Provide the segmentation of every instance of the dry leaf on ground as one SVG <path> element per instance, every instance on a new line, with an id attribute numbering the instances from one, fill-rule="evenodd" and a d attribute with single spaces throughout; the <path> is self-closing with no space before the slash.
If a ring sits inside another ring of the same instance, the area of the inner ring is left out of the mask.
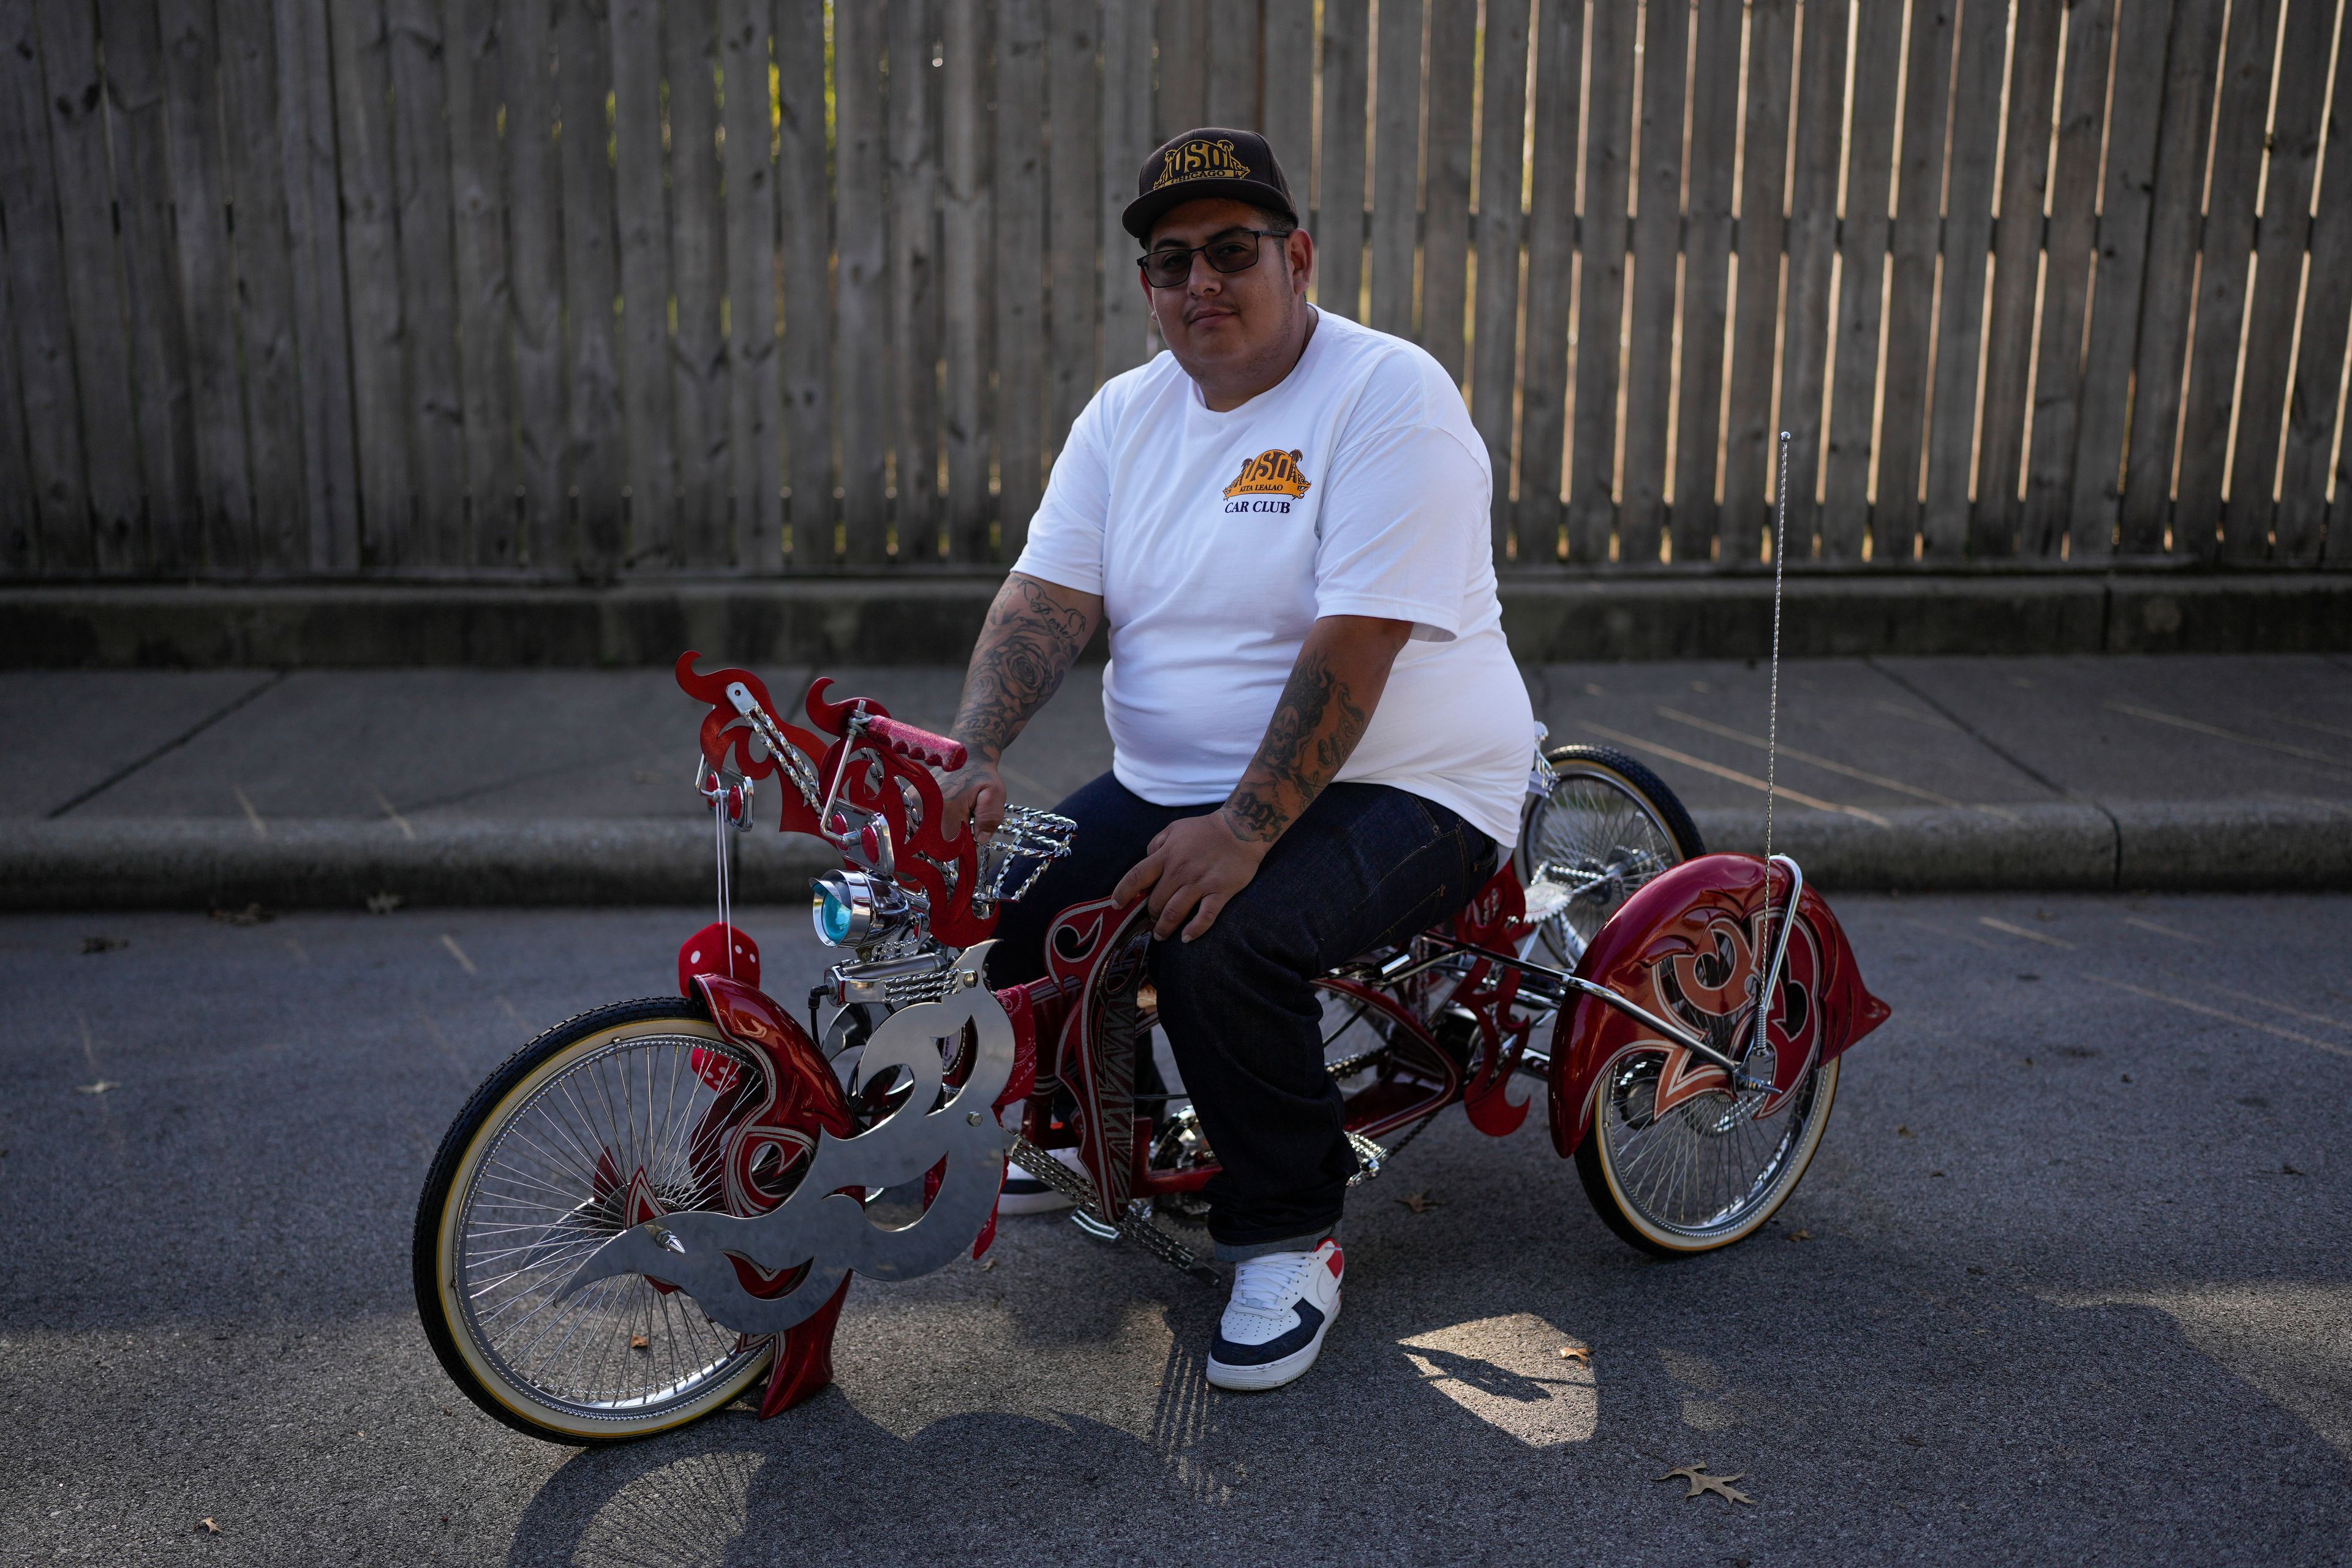
<path id="1" fill-rule="evenodd" d="M 212 1517 L 202 1518 L 194 1529 L 197 1531 L 215 1535 L 224 1533 Z"/>
<path id="2" fill-rule="evenodd" d="M 1801 1228 L 1790 1231 L 1785 1238 L 1791 1242 L 1802 1242 L 1811 1240 L 1812 1237 L 1810 1230 Z"/>
<path id="3" fill-rule="evenodd" d="M 649 1350 L 649 1342 L 647 1337 L 644 1335 L 633 1335 L 630 1340 L 630 1349 L 643 1351 Z"/>
<path id="4" fill-rule="evenodd" d="M 1661 1482 L 1682 1479 L 1691 1483 L 1685 1500 L 1691 1500 L 1708 1493 L 1721 1496 L 1729 1503 L 1753 1505 L 1754 1500 L 1732 1488 L 1729 1483 L 1743 1478 L 1744 1472 L 1719 1477 L 1707 1474 L 1706 1461 L 1698 1461 L 1692 1464 L 1679 1467 L 1654 1479 Z"/>
<path id="5" fill-rule="evenodd" d="M 1581 1345 L 1570 1345 L 1559 1348 L 1559 1354 L 1561 1359 L 1572 1360 L 1580 1364 L 1589 1366 L 1591 1363 L 1591 1352 L 1589 1348 Z"/>
<path id="6" fill-rule="evenodd" d="M 1444 1200 L 1436 1199 L 1423 1192 L 1414 1192 L 1394 1201 L 1406 1207 L 1411 1212 L 1417 1215 L 1425 1213 L 1436 1207 L 1444 1206 Z"/>

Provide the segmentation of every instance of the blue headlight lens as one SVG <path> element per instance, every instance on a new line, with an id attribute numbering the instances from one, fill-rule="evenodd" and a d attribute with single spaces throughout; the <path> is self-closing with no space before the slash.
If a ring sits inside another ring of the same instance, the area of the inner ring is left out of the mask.
<path id="1" fill-rule="evenodd" d="M 814 889 L 814 922 L 821 940 L 828 945 L 837 945 L 847 937 L 853 921 L 853 910 L 834 887 L 820 882 Z"/>

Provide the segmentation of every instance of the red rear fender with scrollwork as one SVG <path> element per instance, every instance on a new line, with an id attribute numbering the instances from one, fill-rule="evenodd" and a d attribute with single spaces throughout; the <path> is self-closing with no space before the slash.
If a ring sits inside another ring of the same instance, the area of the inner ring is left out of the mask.
<path id="1" fill-rule="evenodd" d="M 1719 854 L 1687 861 L 1639 889 L 1599 931 L 1578 966 L 1578 974 L 1688 1028 L 1718 1048 L 1738 1056 L 1754 1025 L 1752 994 L 1759 969 L 1767 963 L 1766 868 L 1755 856 Z M 1759 1114 L 1772 1115 L 1814 1064 L 1832 1058 L 1886 1020 L 1892 1010 L 1865 988 L 1843 930 L 1820 894 L 1808 886 L 1801 897 L 1780 986 L 1766 1026 L 1776 1093 Z M 1572 1154 L 1591 1125 L 1594 1090 L 1612 1063 L 1633 1051 L 1664 1049 L 1668 1058 L 1658 1082 L 1658 1108 L 1726 1087 L 1723 1074 L 1638 1020 L 1589 995 L 1560 1012 L 1552 1044 L 1549 1117 L 1555 1146 L 1563 1157 Z M 1790 879 L 1775 870 L 1769 881 L 1774 928 L 1784 912 Z"/>

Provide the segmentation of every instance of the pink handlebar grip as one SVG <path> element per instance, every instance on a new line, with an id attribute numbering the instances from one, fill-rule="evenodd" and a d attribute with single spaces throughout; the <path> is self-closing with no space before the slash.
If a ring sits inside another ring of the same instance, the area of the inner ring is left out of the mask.
<path id="1" fill-rule="evenodd" d="M 877 717 L 866 720 L 863 731 L 899 756 L 951 773 L 962 769 L 968 757 L 964 744 L 892 719 Z"/>

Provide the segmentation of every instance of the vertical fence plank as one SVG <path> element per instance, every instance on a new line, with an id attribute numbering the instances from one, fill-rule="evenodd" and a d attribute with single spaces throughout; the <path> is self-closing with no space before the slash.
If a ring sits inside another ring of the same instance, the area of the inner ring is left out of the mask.
<path id="1" fill-rule="evenodd" d="M 2333 110 L 2321 127 L 2324 153 L 2318 205 L 2309 237 L 2309 279 L 2301 322 L 2301 342 L 2287 419 L 2274 552 L 2279 560 L 2307 564 L 2320 557 L 2325 526 L 2328 558 L 2336 563 L 2352 562 L 2352 521 L 2347 521 L 2347 492 L 2340 489 L 2333 522 L 2328 521 L 2327 489 L 2348 322 L 2352 322 L 2352 50 L 2338 43 L 2334 76 Z"/>
<path id="2" fill-rule="evenodd" d="M 1069 427 L 1092 394 L 1096 377 L 1098 295 L 1095 252 L 1099 226 L 1097 11 L 1093 0 L 1050 0 L 1049 96 L 1053 128 L 1048 177 L 1047 246 L 1050 292 L 1047 452 L 1057 451 Z M 1213 54 L 1213 71 L 1226 63 Z"/>
<path id="3" fill-rule="evenodd" d="M 1984 286 L 1989 256 L 2004 57 L 2006 7 L 1988 0 L 1964 0 L 1957 42 L 1941 289 L 1937 313 L 1924 542 L 1928 557 L 1957 558 L 1967 544 L 1984 317 Z"/>
<path id="4" fill-rule="evenodd" d="M 1318 244 L 1316 305 L 1349 319 L 1361 319 L 1364 268 L 1364 217 L 1369 24 L 1366 0 L 1323 0 L 1320 63 L 1322 91 L 1319 150 L 1314 168 L 1314 224 Z"/>
<path id="5" fill-rule="evenodd" d="M 24 577 L 37 570 L 38 531 L 37 490 L 26 442 L 24 414 L 14 332 L 0 326 L 0 577 Z M 0 321 L 5 321 L 12 309 L 7 270 L 0 268 Z"/>
<path id="6" fill-rule="evenodd" d="M 1493 556 L 1498 564 L 1507 557 L 1512 485 L 1512 456 L 1520 282 L 1529 0 L 1488 0 L 1485 20 L 1478 154 L 1478 205 L 1474 229 L 1477 270 L 1472 348 L 1471 411 L 1488 454 L 1493 478 L 1491 510 Z"/>
<path id="7" fill-rule="evenodd" d="M 347 270 L 358 478 L 363 510 L 358 564 L 379 568 L 399 563 L 415 513 L 402 355 L 403 321 L 392 163 L 387 42 L 381 6 L 365 3 L 331 8 L 340 188 Z"/>
<path id="8" fill-rule="evenodd" d="M 892 336 L 894 350 L 895 477 L 898 552 L 900 562 L 933 562 L 939 557 L 937 378 L 940 344 L 937 222 L 938 167 L 935 151 L 931 58 L 936 34 L 928 0 L 893 0 L 888 42 Z M 1091 264 L 1094 236 L 1089 231 L 1076 247 Z"/>
<path id="9" fill-rule="evenodd" d="M 415 562 L 454 566 L 467 560 L 463 393 L 457 352 L 457 303 L 443 21 L 437 0 L 386 0 L 394 103 L 394 174 L 398 209 L 399 245 L 419 527 Z"/>
<path id="10" fill-rule="evenodd" d="M 1260 0 L 1207 0 L 1207 39 L 1204 118 L 1212 125 L 1263 131 L 1259 121 Z"/>
<path id="11" fill-rule="evenodd" d="M 1207 123 L 1208 83 L 1213 46 L 1208 32 L 1210 0 L 1158 0 L 1156 23 L 1159 47 L 1159 79 L 1156 104 L 1156 143 Z"/>
<path id="12" fill-rule="evenodd" d="M 154 0 L 103 0 L 100 9 L 107 91 L 113 121 L 115 186 L 129 315 L 132 383 L 147 517 L 142 565 L 164 572 L 194 572 L 203 558 L 195 482 L 185 344 L 173 225 L 161 38 Z"/>
<path id="13" fill-rule="evenodd" d="M 678 491 L 672 557 L 682 565 L 712 568 L 732 565 L 735 556 L 729 515 L 730 411 L 729 355 L 720 316 L 726 262 L 717 132 L 717 20 L 714 0 L 669 0 L 665 15 L 665 53 L 670 139 L 671 250 L 677 329 L 671 356 Z"/>
<path id="14" fill-rule="evenodd" d="M 1150 128 L 1151 15 L 1149 5 L 1109 4 L 1102 8 L 1102 77 L 1099 109 L 1098 228 L 1101 248 L 1102 377 L 1106 380 L 1144 363 L 1149 353 L 1146 301 L 1131 258 L 1141 248 L 1120 221 L 1123 209 L 1136 195 L 1136 174 L 1154 147 Z M 1301 140 L 1286 170 L 1303 216 L 1307 195 L 1308 143 Z M 1307 59 L 1310 86 L 1312 63 L 1310 29 Z"/>
<path id="15" fill-rule="evenodd" d="M 63 243 L 75 370 L 89 461 L 89 539 L 71 553 L 103 570 L 121 570 L 135 561 L 141 516 L 140 462 L 131 377 L 131 346 L 121 292 L 102 90 L 91 10 L 76 0 L 48 0 L 40 5 L 40 58 L 48 97 L 51 156 Z M 248 510 L 241 464 L 224 469 L 215 495 L 225 503 Z M 208 211 L 217 223 L 221 206 L 215 200 Z M 176 193 L 184 207 L 194 193 Z M 209 63 L 209 28 L 203 36 Z M 209 145 L 216 159 L 217 137 Z"/>
<path id="16" fill-rule="evenodd" d="M 943 93 L 941 288 L 945 318 L 943 432 L 947 474 L 947 546 L 950 560 L 975 563 L 989 559 L 989 526 L 993 510 L 990 489 L 988 384 L 992 219 L 987 153 L 989 144 L 988 8 L 983 0 L 945 0 L 942 22 Z M 1129 142 L 1148 138 L 1150 66 L 1149 20 L 1125 6 L 1110 6 L 1105 16 L 1107 61 L 1115 41 L 1126 50 L 1129 70 L 1140 62 L 1140 89 L 1128 78 L 1129 101 L 1107 90 L 1103 108 L 1107 142 L 1114 121 L 1130 128 Z M 1106 353 L 1128 340 L 1112 328 L 1106 310 Z M 1129 335 L 1138 358 L 1142 337 L 1139 318 L 1132 318 Z"/>
<path id="17" fill-rule="evenodd" d="M 776 188 L 772 159 L 771 39 L 774 32 L 773 0 L 722 0 L 719 20 L 723 103 L 729 384 L 728 488 L 731 495 L 731 530 L 737 563 L 751 572 L 772 575 L 782 563 L 781 412 L 778 349 Z"/>
<path id="18" fill-rule="evenodd" d="M 1295 203 L 1304 219 L 1311 201 L 1315 69 L 1315 0 L 1264 0 L 1261 125 L 1292 189 Z M 1123 7 L 1107 5 L 1106 14 Z"/>
<path id="19" fill-rule="evenodd" d="M 1522 565 L 1556 563 L 1561 548 L 1568 342 L 1575 261 L 1577 151 L 1583 39 L 1583 7 L 1580 0 L 1538 0 L 1532 86 L 1534 102 L 1524 352 L 1521 363 L 1521 430 L 1518 491 L 1515 510 L 1516 558 Z"/>
<path id="20" fill-rule="evenodd" d="M 2114 0 L 2082 0 L 2069 10 L 2046 251 L 2044 296 L 2038 343 L 2024 507 L 2019 547 L 2023 554 L 2055 557 L 2067 532 L 2066 500 L 2071 489 L 2080 417 L 2084 322 L 2098 219 L 2098 171 L 2113 43 Z"/>
<path id="21" fill-rule="evenodd" d="M 2176 0 L 2167 57 L 2134 371 L 2125 486 L 2119 512 L 2118 546 L 2124 553 L 2153 553 L 2161 551 L 2171 509 L 2172 471 L 2197 268 L 2199 231 L 2214 84 L 2220 50 L 2225 0 Z"/>
<path id="22" fill-rule="evenodd" d="M 448 40 L 445 56 L 453 215 L 467 509 L 474 564 L 493 568 L 512 566 L 521 559 L 516 524 L 513 409 L 509 388 L 509 287 L 505 237 L 507 212 L 500 158 L 499 121 L 505 70 L 498 0 L 451 0 L 447 15 Z M 257 409 L 256 448 L 260 447 L 261 425 Z"/>
<path id="23" fill-rule="evenodd" d="M 778 85 L 778 204 L 783 230 L 780 264 L 783 333 L 780 370 L 789 462 L 791 569 L 805 573 L 833 564 L 835 558 L 834 387 L 831 372 L 834 327 L 830 262 L 825 15 L 823 0 L 781 0 L 774 49 Z"/>
<path id="24" fill-rule="evenodd" d="M 1811 559 L 1818 521 L 1816 498 L 1822 448 L 1822 414 L 1831 341 L 1830 296 L 1837 235 L 1837 197 L 1843 151 L 1848 29 L 1847 8 L 1833 3 L 1811 6 L 1805 21 L 1790 185 L 1786 294 L 1779 427 L 1790 433 L 1789 514 L 1783 524 L 1783 546 L 1797 559 Z"/>
<path id="25" fill-rule="evenodd" d="M 504 150 L 510 205 L 509 260 L 512 363 L 515 410 L 520 548 L 533 567 L 545 570 L 562 559 L 565 475 L 565 399 L 562 345 L 563 258 L 561 223 L 562 184 L 553 132 L 558 116 L 552 68 L 554 38 L 549 0 L 503 0 L 501 15 L 501 80 L 506 113 Z"/>
<path id="26" fill-rule="evenodd" d="M 841 486 L 847 562 L 855 565 L 878 565 L 887 558 L 885 458 L 889 447 L 887 259 L 884 218 L 885 131 L 878 78 L 884 42 L 884 6 L 859 5 L 834 10 L 836 209 L 837 321 L 842 351 L 836 371 L 842 456 Z"/>
<path id="27" fill-rule="evenodd" d="M 309 554 L 301 428 L 303 395 L 294 304 L 293 245 L 287 219 L 286 172 L 280 139 L 275 29 L 268 6 L 221 5 L 220 65 L 228 159 L 228 187 L 252 475 L 254 565 L 278 574 L 300 569 Z"/>
<path id="28" fill-rule="evenodd" d="M 1640 11 L 1632 4 L 1604 4 L 1595 7 L 1591 20 L 1590 84 L 1587 89 L 1582 220 L 1568 520 L 1568 553 L 1572 563 L 1606 561 L 1615 516 L 1615 456 L 1624 275 L 1627 254 L 1627 202 L 1633 100 L 1634 46 Z"/>
<path id="29" fill-rule="evenodd" d="M 1649 565 L 1658 561 L 1664 521 L 1666 445 L 1672 415 L 1675 312 L 1684 170 L 1683 133 L 1690 0 L 1650 0 L 1644 10 L 1638 165 L 1632 173 L 1638 212 L 1633 226 L 1633 275 L 1626 349 L 1622 497 L 1618 523 L 1622 561 Z"/>
<path id="30" fill-rule="evenodd" d="M 658 0 L 613 0 L 610 20 L 613 157 L 619 246 L 621 367 L 627 459 L 629 549 L 632 564 L 674 562 L 677 467 L 672 434 L 674 408 L 668 309 L 672 287 L 660 105 L 662 7 Z"/>
<path id="31" fill-rule="evenodd" d="M 165 0 L 162 13 L 166 103 L 181 289 L 189 333 L 192 415 L 205 563 L 215 574 L 242 574 L 252 564 L 254 520 L 236 319 L 236 287 L 223 179 L 215 16 L 204 0 Z M 85 382 L 85 426 L 103 411 L 92 403 Z M 93 435 L 90 452 L 95 486 L 102 446 Z"/>
<path id="32" fill-rule="evenodd" d="M 1737 0 L 1697 0 L 1692 79 L 1684 271 L 1680 384 L 1671 523 L 1673 560 L 1693 563 L 1709 559 L 1717 527 L 1717 486 L 1727 309 L 1734 169 L 1738 121 L 1743 9 Z"/>
<path id="33" fill-rule="evenodd" d="M 607 0 L 558 0 L 558 73 L 562 133 L 561 142 L 570 420 L 570 495 L 576 516 L 576 562 L 584 575 L 607 579 L 618 570 L 627 547 L 627 517 L 624 506 L 623 418 L 615 338 L 617 275 L 607 96 L 611 82 Z"/>
<path id="34" fill-rule="evenodd" d="M 1044 0 L 1001 0 L 996 43 L 995 192 L 995 334 L 998 383 L 994 408 L 999 448 L 1001 558 L 1009 564 L 1018 559 L 1042 491 L 1044 393 L 1045 151 L 1034 105 L 1044 101 L 1045 86 Z"/>
<path id="35" fill-rule="evenodd" d="M 301 414 L 307 563 L 312 572 L 352 572 L 359 566 L 361 507 L 352 413 L 352 381 L 342 231 L 336 167 L 336 118 L 330 89 L 331 52 L 325 0 L 278 0 L 274 13 L 280 145 L 284 166 Z"/>
<path id="36" fill-rule="evenodd" d="M 1823 505 L 1819 530 L 1819 552 L 1826 560 L 1850 562 L 1861 557 L 1868 521 L 1874 420 L 1880 365 L 1881 305 L 1891 223 L 1888 203 L 1903 42 L 1902 11 L 1899 5 L 1864 5 L 1858 8 L 1846 198 L 1839 241 L 1840 278 L 1834 326 L 1835 371 L 1824 459 Z"/>
<path id="37" fill-rule="evenodd" d="M 2255 223 L 2255 203 L 2263 165 L 2280 0 L 2235 0 L 2231 8 L 2223 74 L 2220 82 L 2197 287 L 2195 328 L 2185 398 L 2174 521 L 2174 551 L 2209 559 L 2218 552 L 2229 445 Z"/>
<path id="38" fill-rule="evenodd" d="M 1725 564 L 1759 560 L 1769 518 L 1774 456 L 1772 390 L 1785 226 L 1783 205 L 1795 13 L 1793 0 L 1754 0 L 1749 8 L 1748 68 L 1738 242 L 1738 261 L 1717 557 Z"/>
<path id="39" fill-rule="evenodd" d="M 1374 101 L 1369 324 L 1379 331 L 1410 338 L 1413 332 L 1414 279 L 1419 198 L 1424 0 L 1381 0 L 1378 9 L 1377 85 Z"/>
<path id="40" fill-rule="evenodd" d="M 1419 340 L 1459 385 L 1464 376 L 1469 232 L 1469 203 L 1475 104 L 1473 91 L 1478 26 L 1477 0 L 1429 0 L 1427 142 Z"/>
<path id="41" fill-rule="evenodd" d="M 2296 304 L 2304 285 L 2305 251 L 2336 8 L 2331 0 L 2290 0 L 2280 41 L 2278 79 L 2270 132 L 2254 283 L 2247 310 L 2246 351 L 2221 550 L 2230 559 L 2258 560 L 2268 554 L 2289 366 L 2294 354 Z"/>
<path id="42" fill-rule="evenodd" d="M 26 433 L 27 471 L 35 486 L 37 544 L 31 552 L 46 572 L 86 570 L 91 562 L 89 509 L 73 371 L 66 275 L 49 146 L 48 109 L 35 13 L 37 0 L 0 0 L 0 205 L 7 214 L 10 315 Z"/>
<path id="43" fill-rule="evenodd" d="M 1970 551 L 1980 557 L 2004 556 L 2015 553 L 2020 515 L 2019 493 L 2041 260 L 2051 133 L 2063 13 L 2056 5 L 2025 5 L 2017 11 L 2010 79 L 1990 318 L 1986 328 L 1985 384 L 1974 506 L 1968 531 Z"/>
<path id="44" fill-rule="evenodd" d="M 1921 508 L 1920 464 L 1924 440 L 1953 39 L 1953 0 L 1914 0 L 1906 56 L 1906 82 L 1887 298 L 1878 474 L 1871 526 L 1871 551 L 1875 563 L 1909 562 L 1916 550 Z"/>
<path id="45" fill-rule="evenodd" d="M 2112 79 L 2137 89 L 2114 91 L 2105 149 L 2095 268 L 2081 380 L 2079 421 L 2065 509 L 2070 557 L 2079 560 L 2105 556 L 2115 551 L 2122 498 L 2119 483 L 2133 393 L 2132 379 L 2147 265 L 2162 94 L 2156 85 L 2168 80 L 2167 52 L 2174 28 L 2174 0 L 2125 0 L 2117 23 Z"/>

